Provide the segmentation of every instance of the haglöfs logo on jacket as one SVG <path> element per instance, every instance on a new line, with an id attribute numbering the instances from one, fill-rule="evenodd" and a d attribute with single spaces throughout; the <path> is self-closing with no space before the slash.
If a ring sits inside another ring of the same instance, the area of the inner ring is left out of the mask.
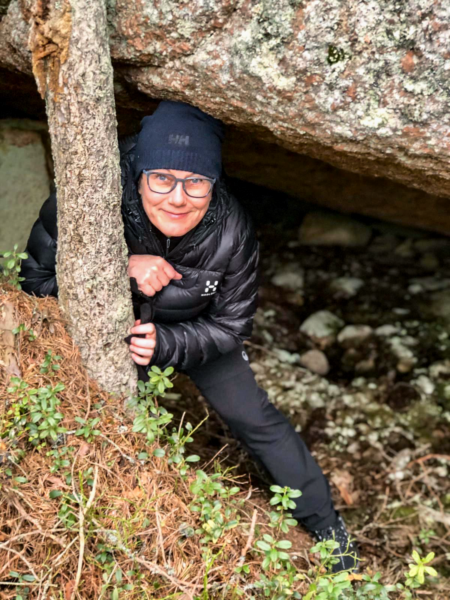
<path id="1" fill-rule="evenodd" d="M 209 279 L 206 283 L 205 289 L 205 293 L 201 294 L 201 296 L 208 296 L 212 295 L 217 291 L 217 287 L 219 282 L 217 280 L 212 283 Z"/>

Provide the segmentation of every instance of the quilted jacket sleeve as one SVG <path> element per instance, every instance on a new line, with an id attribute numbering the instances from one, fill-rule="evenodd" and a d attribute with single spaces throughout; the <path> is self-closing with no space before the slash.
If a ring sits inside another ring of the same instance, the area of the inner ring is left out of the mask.
<path id="1" fill-rule="evenodd" d="M 253 324 L 253 318 L 257 307 L 259 276 L 258 272 L 259 256 L 259 245 L 252 225 L 248 221 L 242 235 L 237 239 L 226 271 L 217 295 L 208 308 L 207 312 L 194 319 L 173 324 L 156 324 L 157 340 L 155 351 L 147 370 L 154 364 L 162 368 L 170 366 L 182 371 L 197 367 L 230 351 L 250 337 Z"/>
<path id="2" fill-rule="evenodd" d="M 21 282 L 22 288 L 26 293 L 38 296 L 58 296 L 58 290 L 56 278 L 57 220 L 56 193 L 52 193 L 42 206 L 38 218 L 32 228 L 25 251 L 28 255 L 27 259 L 23 260 L 20 276 L 25 277 L 25 281 Z"/>

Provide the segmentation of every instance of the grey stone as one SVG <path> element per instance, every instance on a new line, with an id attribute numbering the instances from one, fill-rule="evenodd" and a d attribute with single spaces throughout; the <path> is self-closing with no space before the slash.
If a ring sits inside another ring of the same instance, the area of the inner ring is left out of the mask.
<path id="1" fill-rule="evenodd" d="M 450 288 L 450 278 L 440 278 L 437 276 L 426 276 L 428 277 L 412 278 L 409 281 L 408 291 L 413 294 L 420 293 L 424 291 L 437 291 L 443 289 Z"/>
<path id="2" fill-rule="evenodd" d="M 339 330 L 344 326 L 344 322 L 338 317 L 329 311 L 323 310 L 312 314 L 306 319 L 300 327 L 300 331 L 312 338 L 334 338 Z"/>
<path id="3" fill-rule="evenodd" d="M 6 120 L 0 122 L 0 205 L 2 217 L 0 221 L 0 239 L 1 243 L 0 252 L 12 249 L 16 242 L 20 251 L 24 249 L 33 224 L 37 218 L 41 207 L 48 196 L 50 191 L 50 184 L 46 164 L 46 156 L 40 133 L 34 130 L 19 129 L 14 123 Z"/>
<path id="4" fill-rule="evenodd" d="M 329 363 L 327 358 L 325 354 L 318 350 L 313 349 L 308 351 L 301 355 L 299 361 L 302 366 L 306 368 L 312 372 L 322 376 L 326 376 L 329 371 Z"/>
<path id="5" fill-rule="evenodd" d="M 388 337 L 396 334 L 399 332 L 399 328 L 393 325 L 388 324 L 380 326 L 374 330 L 374 333 L 378 336 Z"/>
<path id="6" fill-rule="evenodd" d="M 400 256 L 404 258 L 410 258 L 414 256 L 415 254 L 413 246 L 413 240 L 411 239 L 406 239 L 406 240 L 396 247 L 394 251 L 396 255 Z"/>
<path id="7" fill-rule="evenodd" d="M 429 368 L 429 372 L 431 377 L 435 379 L 439 379 L 443 375 L 450 375 L 450 361 L 448 358 L 447 360 L 439 361 L 432 364 Z"/>
<path id="8" fill-rule="evenodd" d="M 274 351 L 278 357 L 281 362 L 285 362 L 291 364 L 299 363 L 300 357 L 301 356 L 297 353 L 291 353 L 285 350 L 276 348 Z"/>
<path id="9" fill-rule="evenodd" d="M 359 290 L 364 284 L 364 280 L 354 277 L 340 277 L 333 280 L 330 284 L 330 289 L 340 296 L 349 297 L 355 296 Z"/>
<path id="10" fill-rule="evenodd" d="M 423 254 L 420 259 L 419 263 L 421 267 L 428 271 L 436 271 L 439 267 L 440 263 L 436 255 L 430 252 L 426 252 L 428 253 Z"/>
<path id="11" fill-rule="evenodd" d="M 372 334 L 373 330 L 370 326 L 364 325 L 347 325 L 338 333 L 337 339 L 340 345 L 344 347 L 348 347 L 357 346 L 361 344 L 367 340 Z"/>
<path id="12" fill-rule="evenodd" d="M 428 302 L 426 306 L 427 312 L 433 316 L 442 318 L 450 324 L 450 289 L 446 289 L 441 291 L 433 293 L 430 297 Z"/>
<path id="13" fill-rule="evenodd" d="M 384 235 L 376 236 L 371 242 L 368 248 L 369 253 L 378 254 L 392 253 L 398 245 L 398 239 L 396 236 L 389 234 Z"/>
<path id="14" fill-rule="evenodd" d="M 397 367 L 396 367 L 399 372 L 405 373 L 411 371 L 413 367 L 417 360 L 413 353 L 404 343 L 403 337 L 395 336 L 389 339 L 389 343 L 391 348 L 392 353 L 396 356 L 398 360 Z"/>
<path id="15" fill-rule="evenodd" d="M 304 271 L 299 265 L 289 264 L 282 268 L 282 271 L 276 274 L 272 277 L 271 282 L 273 285 L 278 286 L 291 291 L 299 291 L 303 290 L 304 284 Z"/>
<path id="16" fill-rule="evenodd" d="M 370 239 L 372 232 L 370 228 L 363 224 L 348 217 L 338 214 L 316 211 L 307 214 L 303 221 L 299 231 L 299 240 L 301 244 L 310 245 L 319 245 L 353 247 L 357 247 L 366 246 Z"/>
<path id="17" fill-rule="evenodd" d="M 412 381 L 424 394 L 429 395 L 433 394 L 435 390 L 435 385 L 428 377 L 424 375 L 420 375 L 417 379 Z"/>

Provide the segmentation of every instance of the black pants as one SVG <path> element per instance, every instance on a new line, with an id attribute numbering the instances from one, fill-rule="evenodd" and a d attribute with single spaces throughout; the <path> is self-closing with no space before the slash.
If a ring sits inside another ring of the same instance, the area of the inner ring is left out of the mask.
<path id="1" fill-rule="evenodd" d="M 297 506 L 292 515 L 308 529 L 319 529 L 333 525 L 336 517 L 328 481 L 301 438 L 287 419 L 271 404 L 265 391 L 258 387 L 242 344 L 235 350 L 198 368 L 187 370 L 186 374 L 192 379 L 202 394 L 248 451 L 265 466 L 276 484 L 298 489 L 302 492 L 302 496 L 295 500 Z"/>

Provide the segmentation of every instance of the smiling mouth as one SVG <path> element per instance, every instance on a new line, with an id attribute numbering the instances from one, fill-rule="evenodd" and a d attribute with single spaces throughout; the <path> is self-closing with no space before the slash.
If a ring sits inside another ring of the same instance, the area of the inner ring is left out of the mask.
<path id="1" fill-rule="evenodd" d="M 165 210 L 162 211 L 171 216 L 181 217 L 186 215 L 190 213 L 187 212 L 181 213 L 175 213 Z"/>

